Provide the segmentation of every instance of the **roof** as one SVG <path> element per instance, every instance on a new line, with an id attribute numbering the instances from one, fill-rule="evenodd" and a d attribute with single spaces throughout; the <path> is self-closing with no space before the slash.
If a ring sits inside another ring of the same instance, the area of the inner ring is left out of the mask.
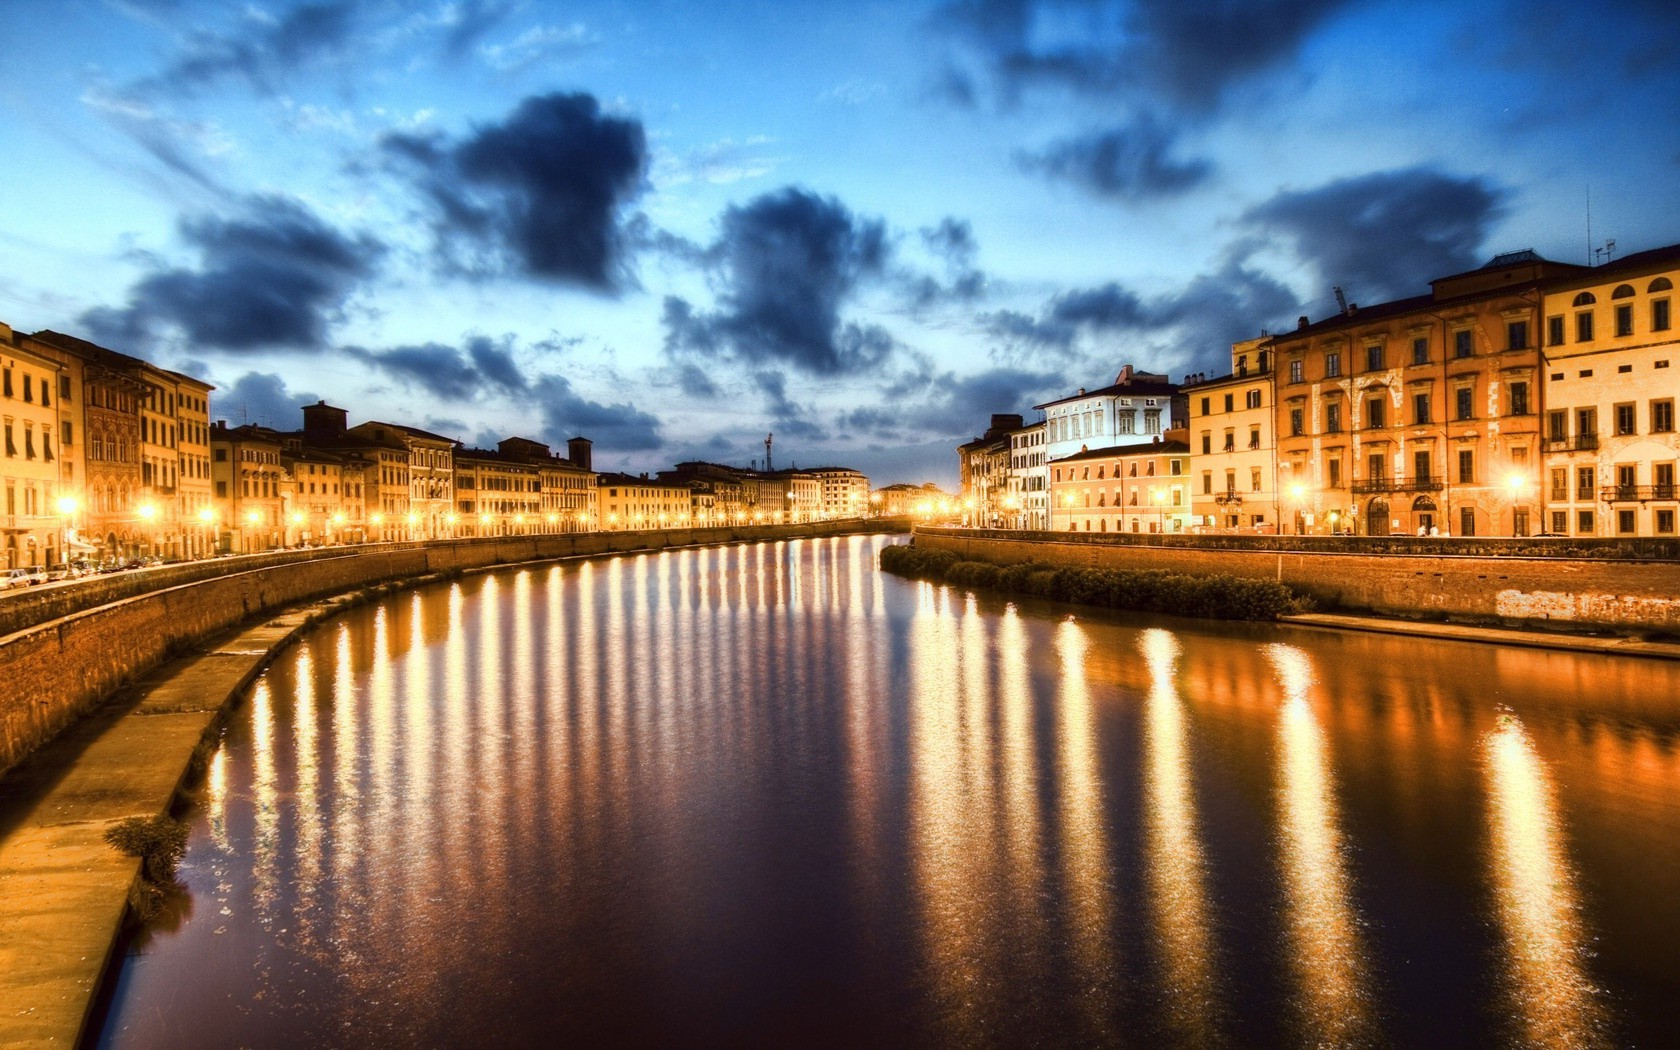
<path id="1" fill-rule="evenodd" d="M 1116 384 L 1053 400 L 1032 406 L 1040 410 L 1064 403 L 1102 396 L 1129 397 L 1148 397 L 1152 396 L 1169 397 L 1179 392 L 1179 384 L 1133 380 L 1128 382 Z"/>
<path id="2" fill-rule="evenodd" d="M 1189 443 L 1172 439 L 1171 441 L 1156 441 L 1086 450 L 1072 455 L 1048 461 L 1054 463 L 1084 460 L 1116 458 L 1132 455 L 1153 454 L 1187 454 L 1189 450 Z"/>
<path id="3" fill-rule="evenodd" d="M 614 472 L 607 472 L 598 474 L 598 486 L 637 487 L 652 487 L 679 490 L 685 493 L 689 492 L 688 485 Z"/>
<path id="4" fill-rule="evenodd" d="M 386 423 L 382 425 L 390 426 L 405 433 L 422 439 L 439 441 L 453 446 L 457 443 L 455 439 L 446 437 L 414 427 L 402 424 Z"/>

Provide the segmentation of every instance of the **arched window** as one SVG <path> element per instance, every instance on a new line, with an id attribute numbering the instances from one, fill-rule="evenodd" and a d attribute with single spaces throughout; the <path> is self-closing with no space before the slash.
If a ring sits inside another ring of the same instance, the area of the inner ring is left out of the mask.
<path id="1" fill-rule="evenodd" d="M 1614 289 L 1612 293 L 1612 299 L 1619 299 L 1633 297 L 1635 294 L 1635 290 L 1631 285 L 1623 284 Z"/>
<path id="2" fill-rule="evenodd" d="M 1573 301 L 1573 305 L 1578 307 L 1596 303 L 1596 298 L 1591 292 L 1582 292 L 1575 297 Z"/>
<path id="3" fill-rule="evenodd" d="M 1648 292 L 1652 293 L 1671 290 L 1673 286 L 1671 280 L 1665 277 L 1659 277 L 1652 281 L 1648 287 Z"/>

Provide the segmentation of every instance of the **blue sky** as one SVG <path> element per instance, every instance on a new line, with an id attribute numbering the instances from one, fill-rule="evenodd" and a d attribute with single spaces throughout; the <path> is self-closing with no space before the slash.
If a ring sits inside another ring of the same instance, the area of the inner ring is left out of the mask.
<path id="1" fill-rule="evenodd" d="M 0 318 L 21 330 L 66 330 L 210 379 L 215 417 L 296 428 L 297 406 L 323 396 L 353 413 L 414 423 L 480 445 L 513 433 L 558 443 L 578 432 L 594 438 L 599 468 L 649 470 L 691 457 L 746 463 L 774 430 L 779 464 L 857 464 L 881 482 L 955 479 L 954 445 L 984 427 L 987 415 L 1109 380 L 1124 362 L 1176 376 L 1228 363 L 1228 342 L 1332 310 L 1334 285 L 1365 304 L 1425 291 L 1427 281 L 1519 247 L 1584 262 L 1591 244 L 1615 239 L 1618 255 L 1680 241 L 1680 15 L 1670 3 L 1139 2 L 995 0 L 913 3 L 339 0 L 202 3 L 189 0 L 8 0 L 0 19 L 14 61 L 1 84 Z"/>

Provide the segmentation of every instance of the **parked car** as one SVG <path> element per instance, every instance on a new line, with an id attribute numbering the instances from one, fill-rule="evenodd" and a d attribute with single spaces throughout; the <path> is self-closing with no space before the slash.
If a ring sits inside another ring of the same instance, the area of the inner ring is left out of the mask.
<path id="1" fill-rule="evenodd" d="M 0 579 L 0 589 L 8 589 L 18 587 L 25 587 L 45 582 L 47 577 L 43 568 L 39 566 L 31 566 L 6 569 Z"/>

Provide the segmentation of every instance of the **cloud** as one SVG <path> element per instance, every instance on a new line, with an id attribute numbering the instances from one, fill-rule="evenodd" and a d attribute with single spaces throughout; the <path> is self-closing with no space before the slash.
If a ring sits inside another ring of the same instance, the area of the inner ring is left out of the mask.
<path id="1" fill-rule="evenodd" d="M 1509 192 L 1479 177 L 1456 177 L 1425 166 L 1340 179 L 1312 189 L 1282 192 L 1245 212 L 1242 221 L 1262 243 L 1284 242 L 1316 270 L 1323 284 L 1344 286 L 1351 299 L 1371 303 L 1422 294 L 1429 279 L 1475 268 L 1482 263 L 1481 250 L 1495 221 L 1504 214 Z"/>
<path id="2" fill-rule="evenodd" d="M 346 354 L 375 367 L 412 386 L 416 386 L 438 398 L 451 401 L 472 401 L 484 394 L 512 395 L 527 392 L 529 383 L 512 356 L 510 336 L 497 341 L 484 336 L 473 336 L 461 347 L 432 343 L 373 350 L 353 346 L 344 348 Z"/>
<path id="3" fill-rule="evenodd" d="M 676 385 L 684 395 L 712 400 L 721 396 L 722 390 L 706 370 L 692 363 L 686 363 L 679 368 L 676 379 Z"/>
<path id="4" fill-rule="evenodd" d="M 862 283 L 884 274 L 890 249 L 883 223 L 855 216 L 836 199 L 789 187 L 728 208 L 721 221 L 721 237 L 707 252 L 724 286 L 717 312 L 705 313 L 676 297 L 666 297 L 663 315 L 667 353 L 738 361 L 750 365 L 783 365 L 821 376 L 854 373 L 879 366 L 893 350 L 893 338 L 882 328 L 842 321 L 841 312 Z"/>
<path id="5" fill-rule="evenodd" d="M 1210 112 L 1234 85 L 1293 62 L 1306 40 L 1340 10 L 1358 0 L 1254 0 L 1244 3 L 1225 2 L 1187 3 L 1182 0 L 956 0 L 939 9 L 932 21 L 934 28 L 958 41 L 979 66 L 978 75 L 950 65 L 941 70 L 943 94 L 957 102 L 978 97 L 978 80 L 987 81 L 1004 104 L 1034 87 L 1057 87 L 1099 97 L 1151 97 L 1174 108 L 1195 112 Z"/>
<path id="6" fill-rule="evenodd" d="M 227 421 L 234 426 L 250 423 L 284 431 L 298 430 L 302 424 L 301 407 L 323 399 L 315 393 L 289 390 L 285 381 L 278 374 L 250 371 L 241 376 L 231 386 L 213 391 L 211 397 L 211 414 L 213 418 Z"/>
<path id="7" fill-rule="evenodd" d="M 772 418 L 773 428 L 787 436 L 813 440 L 823 440 L 826 436 L 824 429 L 814 421 L 815 412 L 810 406 L 797 404 L 787 393 L 785 373 L 773 370 L 764 370 L 753 373 L 753 384 L 766 396 L 767 402 L 766 408 Z"/>
<path id="8" fill-rule="evenodd" d="M 226 79 L 243 79 L 259 92 L 273 93 L 282 79 L 293 70 L 320 62 L 348 57 L 354 33 L 356 5 L 348 0 L 328 3 L 306 3 L 293 8 L 276 17 L 255 6 L 245 8 L 244 21 L 229 33 L 200 28 L 189 35 L 180 56 L 159 74 L 134 86 L 139 93 L 188 93 Z"/>
<path id="9" fill-rule="evenodd" d="M 457 0 L 445 5 L 440 14 L 440 24 L 444 31 L 442 49 L 445 57 L 451 60 L 459 60 L 473 51 L 487 34 L 507 18 L 515 6 L 513 0 Z"/>
<path id="10" fill-rule="evenodd" d="M 1145 114 L 1128 124 L 1054 142 L 1042 150 L 1017 153 L 1017 162 L 1026 170 L 1078 185 L 1098 196 L 1135 202 L 1178 195 L 1205 183 L 1212 173 L 1213 165 L 1205 159 L 1181 160 L 1172 156 L 1177 134 Z"/>
<path id="11" fill-rule="evenodd" d="M 619 212 L 642 190 L 647 157 L 644 133 L 639 121 L 602 115 L 597 99 L 587 94 L 552 94 L 526 98 L 503 123 L 483 126 L 456 143 L 443 136 L 389 135 L 382 142 L 388 154 L 408 164 L 431 206 L 433 228 L 442 256 L 456 271 L 481 277 L 511 273 L 611 292 L 629 283 L 626 239 Z"/>
<path id="12" fill-rule="evenodd" d="M 565 377 L 546 375 L 533 382 L 531 395 L 541 410 L 544 440 L 556 447 L 562 447 L 569 438 L 581 435 L 594 441 L 598 449 L 621 451 L 657 450 L 665 445 L 658 418 L 626 403 L 606 404 L 590 400 L 577 393 Z"/>
<path id="13" fill-rule="evenodd" d="M 1261 328 L 1285 319 L 1299 307 L 1296 295 L 1279 281 L 1234 255 L 1212 273 L 1199 275 L 1180 291 L 1148 299 L 1115 282 L 1065 293 L 1052 299 L 1037 316 L 1015 311 L 998 311 L 982 317 L 984 328 L 997 347 L 993 356 L 1006 361 L 1042 361 L 1045 351 L 1070 362 L 1086 351 L 1095 351 L 1106 365 L 1114 363 L 1113 338 L 1127 336 L 1127 359 L 1154 368 L 1201 366 L 1216 369 L 1227 360 L 1230 343 L 1259 334 Z"/>
<path id="14" fill-rule="evenodd" d="M 280 348 L 319 350 L 326 346 L 326 329 L 358 284 L 372 273 L 384 248 L 368 236 L 351 237 L 325 223 L 304 205 L 287 197 L 263 196 L 247 199 L 234 217 L 207 215 L 180 221 L 180 237 L 200 255 L 197 269 L 159 267 L 132 286 L 125 308 L 96 308 L 80 319 L 99 338 L 144 347 L 168 332 L 178 332 L 193 344 L 238 351 Z"/>
<path id="15" fill-rule="evenodd" d="M 682 154 L 662 152 L 656 161 L 653 181 L 664 189 L 700 180 L 713 185 L 725 185 L 762 177 L 784 162 L 786 158 L 767 154 L 764 149 L 774 141 L 766 136 L 753 136 L 741 141 L 727 137 L 695 147 Z"/>
<path id="16" fill-rule="evenodd" d="M 531 27 L 506 43 L 480 45 L 477 50 L 480 57 L 491 68 L 504 73 L 515 72 L 541 62 L 572 58 L 582 54 L 598 44 L 599 37 L 579 22 L 564 26 L 550 25 Z"/>
<path id="17" fill-rule="evenodd" d="M 901 377 L 885 390 L 880 404 L 862 406 L 842 413 L 837 421 L 842 428 L 887 439 L 909 439 L 935 435 L 954 438 L 975 434 L 987 426 L 992 413 L 1019 413 L 1030 416 L 1030 406 L 1063 390 L 1068 383 L 1061 372 L 1001 366 L 965 376 L 950 372 L 921 371 L 913 376 Z"/>

